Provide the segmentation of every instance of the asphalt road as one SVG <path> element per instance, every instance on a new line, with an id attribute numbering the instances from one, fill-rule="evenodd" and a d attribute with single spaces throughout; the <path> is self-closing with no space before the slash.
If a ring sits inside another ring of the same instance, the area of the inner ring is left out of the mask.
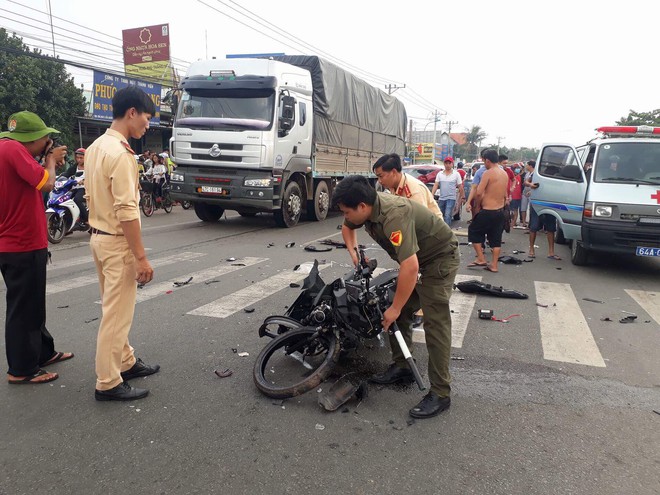
<path id="1" fill-rule="evenodd" d="M 75 352 L 75 359 L 51 367 L 61 377 L 51 384 L 23 387 L 0 385 L 0 493 L 94 494 L 98 493 L 341 494 L 660 494 L 660 413 L 660 330 L 659 261 L 600 256 L 589 267 L 573 267 L 566 245 L 556 247 L 562 261 L 548 260 L 545 239 L 539 238 L 536 259 L 518 266 L 502 265 L 500 274 L 465 268 L 473 258 L 471 246 L 461 245 L 463 258 L 459 274 L 525 292 L 531 297 L 521 301 L 457 294 L 452 300 L 456 332 L 452 360 L 453 400 L 450 411 L 430 420 L 410 422 L 407 412 L 423 395 L 414 388 L 371 386 L 366 400 L 349 402 L 347 412 L 326 413 L 318 406 L 316 391 L 278 404 L 260 394 L 251 382 L 254 359 L 265 343 L 256 333 L 265 316 L 283 313 L 300 289 L 289 288 L 294 266 L 315 259 L 302 245 L 328 236 L 340 241 L 338 215 L 319 223 L 303 223 L 292 229 L 278 229 L 266 214 L 247 219 L 232 214 L 213 225 L 198 222 L 193 212 L 176 208 L 170 216 L 161 211 L 142 222 L 149 259 L 155 264 L 155 280 L 141 292 L 130 342 L 145 362 L 162 364 L 161 373 L 132 382 L 152 390 L 147 399 L 126 403 L 101 403 L 94 401 L 94 356 L 100 304 L 86 233 L 75 233 L 53 248 L 53 264 L 49 268 L 48 325 L 58 350 Z M 349 257 L 343 249 L 315 255 L 330 264 L 322 273 L 323 278 L 337 277 L 348 270 Z M 389 364 L 387 347 L 364 350 L 360 364 L 367 370 L 382 370 Z M 506 236 L 503 254 L 528 250 L 527 237 L 521 229 Z M 362 231 L 358 236 L 384 268 L 396 266 Z M 492 309 L 498 318 L 519 313 L 507 323 L 477 319 L 477 309 Z M 413 345 L 423 375 L 427 371 L 425 346 Z M 233 369 L 231 378 L 217 378 L 214 369 Z M 639 316 L 633 324 L 618 323 L 629 312 Z M 172 283 L 192 277 L 190 284 L 176 289 Z M 5 316 L 4 286 L 1 287 L 0 315 Z M 245 259 L 245 267 L 230 266 Z"/>

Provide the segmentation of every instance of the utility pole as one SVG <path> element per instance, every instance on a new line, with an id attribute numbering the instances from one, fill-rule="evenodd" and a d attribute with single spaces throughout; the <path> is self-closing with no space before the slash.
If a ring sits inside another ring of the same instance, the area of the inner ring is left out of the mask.
<path id="1" fill-rule="evenodd" d="M 388 90 L 388 95 L 390 95 L 397 90 L 405 88 L 406 87 L 405 83 L 403 86 L 399 86 L 391 84 L 389 84 L 384 87 Z"/>
<path id="2" fill-rule="evenodd" d="M 497 138 L 498 148 L 497 146 L 498 156 L 500 152 L 500 144 L 503 139 L 506 139 L 503 137 L 498 136 Z"/>
<path id="3" fill-rule="evenodd" d="M 413 140 L 413 120 L 411 119 L 409 120 L 408 141 L 408 149 L 412 159 L 412 164 L 414 164 L 415 160 L 415 156 L 413 148 L 414 145 Z"/>
<path id="4" fill-rule="evenodd" d="M 53 57 L 56 57 L 55 43 L 53 26 L 52 13 L 51 3 L 50 0 L 48 0 L 48 8 L 50 20 L 51 34 L 52 38 L 53 52 Z"/>
<path id="5" fill-rule="evenodd" d="M 447 125 L 448 129 L 448 133 L 451 133 L 452 125 L 460 123 L 457 121 L 449 121 L 445 123 Z"/>
<path id="6" fill-rule="evenodd" d="M 436 148 L 436 135 L 437 123 L 439 119 L 438 116 L 438 112 L 436 109 L 434 112 L 434 126 L 433 133 L 432 154 L 432 159 L 431 164 L 435 164 Z"/>

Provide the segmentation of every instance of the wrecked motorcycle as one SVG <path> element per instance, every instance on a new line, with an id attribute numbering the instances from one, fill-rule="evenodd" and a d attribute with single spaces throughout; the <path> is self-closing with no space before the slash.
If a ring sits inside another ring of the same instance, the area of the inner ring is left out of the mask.
<path id="1" fill-rule="evenodd" d="M 388 270 L 374 277 L 373 273 L 377 265 L 376 259 L 367 261 L 363 250 L 357 250 L 359 259 L 358 266 L 346 275 L 326 285 L 319 275 L 318 264 L 316 260 L 302 287 L 302 291 L 294 303 L 283 316 L 271 316 L 265 319 L 259 330 L 259 337 L 267 336 L 273 338 L 261 351 L 255 363 L 253 374 L 255 386 L 267 396 L 278 399 L 290 398 L 307 392 L 315 388 L 328 377 L 338 362 L 341 353 L 357 349 L 363 340 L 377 338 L 383 330 L 382 323 L 383 313 L 393 301 L 399 270 Z M 395 322 L 389 330 L 397 338 L 421 391 L 425 385 Z"/>

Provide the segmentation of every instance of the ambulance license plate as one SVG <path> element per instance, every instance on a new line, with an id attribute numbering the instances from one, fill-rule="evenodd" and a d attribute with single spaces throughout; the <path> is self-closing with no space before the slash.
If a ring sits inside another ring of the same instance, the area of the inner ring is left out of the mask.
<path id="1" fill-rule="evenodd" d="M 642 247 L 637 247 L 636 250 L 636 255 L 639 256 L 643 256 L 660 257 L 660 248 Z"/>

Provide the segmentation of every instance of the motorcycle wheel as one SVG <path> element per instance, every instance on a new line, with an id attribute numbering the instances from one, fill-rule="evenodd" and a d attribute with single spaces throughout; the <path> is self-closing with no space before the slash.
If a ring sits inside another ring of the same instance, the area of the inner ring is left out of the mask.
<path id="1" fill-rule="evenodd" d="M 184 210 L 186 210 L 190 209 L 192 205 L 190 201 L 183 201 L 182 200 L 181 205 Z"/>
<path id="2" fill-rule="evenodd" d="M 255 363 L 253 375 L 255 385 L 266 396 L 277 399 L 286 399 L 300 395 L 316 388 L 331 372 L 337 363 L 340 352 L 340 344 L 334 333 L 318 334 L 315 327 L 304 327 L 299 329 L 288 331 L 269 342 L 260 353 Z"/>
<path id="3" fill-rule="evenodd" d="M 49 213 L 47 219 L 47 235 L 48 239 L 51 244 L 57 244 L 61 242 L 65 235 L 66 226 L 63 218 L 56 213 Z"/>
<path id="4" fill-rule="evenodd" d="M 145 193 L 142 199 L 142 210 L 145 216 L 149 217 L 153 215 L 155 207 L 154 202 L 153 194 Z"/>

